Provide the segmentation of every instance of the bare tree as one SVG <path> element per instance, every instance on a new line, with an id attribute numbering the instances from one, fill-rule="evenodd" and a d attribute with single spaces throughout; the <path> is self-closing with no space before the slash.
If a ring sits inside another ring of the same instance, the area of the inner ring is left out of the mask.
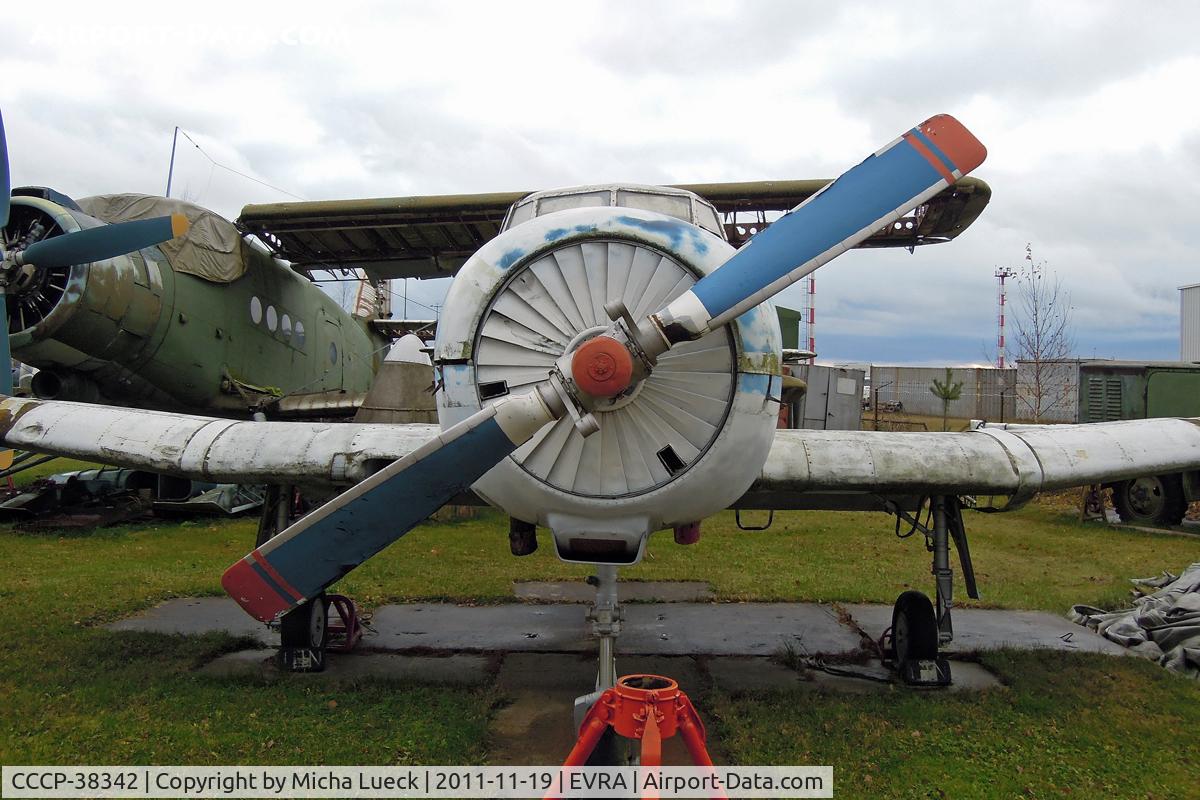
<path id="1" fill-rule="evenodd" d="M 1068 414 L 1077 397 L 1074 385 L 1077 373 L 1072 355 L 1075 346 L 1069 293 L 1046 263 L 1033 258 L 1031 245 L 1027 244 L 1024 264 L 1017 271 L 1016 301 L 1012 318 L 1014 332 L 1013 341 L 1019 366 L 1017 387 L 1018 413 L 1037 422 L 1048 416 Z"/>

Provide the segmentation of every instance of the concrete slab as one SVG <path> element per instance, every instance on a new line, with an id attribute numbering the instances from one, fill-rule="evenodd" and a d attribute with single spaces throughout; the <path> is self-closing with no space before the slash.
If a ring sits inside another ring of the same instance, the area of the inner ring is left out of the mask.
<path id="1" fill-rule="evenodd" d="M 839 670 L 856 673 L 862 677 L 840 674 L 836 675 L 819 670 L 808 670 L 805 676 L 807 680 L 801 683 L 801 687 L 833 693 L 841 692 L 859 694 L 898 692 L 942 693 L 973 692 L 1004 689 L 1004 685 L 995 675 L 978 663 L 954 660 L 950 662 L 952 682 L 948 687 L 911 687 L 901 681 L 878 660 L 873 659 L 863 664 L 838 665 Z"/>
<path id="2" fill-rule="evenodd" d="M 838 622 L 830 607 L 816 604 L 729 604 L 674 603 L 668 604 L 632 604 L 625 607 L 625 620 L 617 652 L 668 655 L 773 655 L 789 640 L 807 654 L 841 654 L 858 650 L 859 636 Z M 519 605 L 468 607 L 439 604 L 407 604 L 381 607 L 374 615 L 373 624 L 378 633 L 371 646 L 386 649 L 413 649 L 548 652 L 592 652 L 595 647 L 583 607 L 571 605 Z"/>
<path id="3" fill-rule="evenodd" d="M 505 656 L 496 677 L 496 687 L 506 692 L 529 690 L 566 690 L 572 692 L 572 697 L 590 692 L 595 685 L 597 664 L 595 652 L 585 654 L 523 653 L 510 653 Z M 708 684 L 704 672 L 694 658 L 635 655 L 618 656 L 617 674 L 661 674 L 675 679 L 686 693 L 699 693 Z"/>
<path id="4" fill-rule="evenodd" d="M 978 663 L 963 661 L 951 661 L 951 675 L 953 683 L 944 690 L 954 692 L 964 692 L 1005 689 L 1004 685 L 997 676 Z"/>
<path id="5" fill-rule="evenodd" d="M 1091 652 L 1119 655 L 1126 654 L 1124 648 L 1065 618 L 1047 612 L 957 608 L 952 611 L 955 640 L 944 648 L 945 652 L 962 654 L 1009 647 L 1028 649 L 1042 648 L 1068 651 Z M 875 605 L 844 605 L 852 619 L 876 640 L 891 624 L 892 607 Z"/>
<path id="6" fill-rule="evenodd" d="M 625 606 L 626 618 L 617 653 L 668 656 L 773 656 L 788 643 L 803 655 L 843 656 L 861 651 L 857 631 L 840 622 L 833 607 L 821 604 L 777 603 L 676 603 L 636 603 Z M 586 607 L 575 604 L 514 604 L 474 607 L 432 603 L 383 606 L 374 613 L 373 626 L 378 634 L 366 642 L 371 649 L 389 651 L 433 650 L 454 652 L 594 653 L 596 645 L 586 621 Z M 956 638 L 948 653 L 968 653 L 1008 646 L 1119 654 L 1127 652 L 1122 647 L 1061 617 L 1043 612 L 971 609 L 954 610 Z M 253 638 L 265 646 L 277 646 L 279 635 L 247 616 L 231 598 L 176 598 L 126 620 L 108 625 L 109 629 L 191 634 L 219 631 Z M 880 605 L 848 605 L 843 607 L 866 633 L 876 639 L 890 625 L 891 607 Z"/>
<path id="7" fill-rule="evenodd" d="M 472 607 L 447 604 L 404 604 L 383 606 L 375 611 L 371 624 L 378 633 L 370 642 L 372 648 L 395 650 L 413 649 L 544 652 L 590 652 L 595 649 L 585 617 L 586 608 L 576 605 L 546 605 L 514 604 Z"/>
<path id="8" fill-rule="evenodd" d="M 625 607 L 626 620 L 618 647 L 624 652 L 670 654 L 772 656 L 789 643 L 806 655 L 853 653 L 859 649 L 860 639 L 856 633 L 839 622 L 832 607 L 821 604 L 774 603 L 740 603 L 710 604 L 679 603 L 667 605 L 636 605 Z"/>
<path id="9" fill-rule="evenodd" d="M 329 654 L 325 671 L 318 673 L 286 673 L 287 679 L 338 683 L 352 683 L 362 680 L 400 681 L 434 685 L 477 686 L 491 682 L 488 659 L 479 655 L 458 654 L 446 657 L 402 655 L 381 653 L 356 653 L 352 654 Z M 218 678 L 237 677 L 285 677 L 274 663 L 274 649 L 254 649 L 239 651 L 222 656 L 199 669 L 200 674 Z"/>
<path id="10" fill-rule="evenodd" d="M 582 654 L 556 654 L 510 653 L 505 655 L 496 676 L 496 687 L 506 694 L 525 690 L 568 691 L 574 696 L 590 691 L 595 684 L 596 672 L 596 653 Z"/>
<path id="11" fill-rule="evenodd" d="M 622 581 L 620 588 L 621 600 L 627 602 L 691 602 L 711 600 L 714 596 L 709 583 L 696 581 Z M 529 581 L 513 583 L 514 596 L 524 600 L 551 603 L 593 603 L 597 590 L 583 581 Z"/>
<path id="12" fill-rule="evenodd" d="M 804 682 L 800 684 L 802 688 L 834 694 L 844 693 L 861 695 L 866 694 L 888 693 L 904 688 L 903 684 L 893 680 L 894 676 L 876 660 L 863 664 L 836 665 L 840 669 L 855 673 L 861 677 L 839 674 L 833 674 L 819 670 L 804 670 Z"/>
<path id="13" fill-rule="evenodd" d="M 729 694 L 738 694 L 771 690 L 796 688 L 805 678 L 802 674 L 771 659 L 758 657 L 715 657 L 707 660 L 705 666 L 716 689 Z"/>
<path id="14" fill-rule="evenodd" d="M 277 647 L 279 643 L 278 633 L 252 618 L 229 597 L 174 598 L 137 615 L 105 626 L 108 630 L 121 631 L 144 631 L 174 634 L 197 635 L 212 632 L 224 632 L 237 636 L 245 636 L 255 638 L 264 645 Z"/>

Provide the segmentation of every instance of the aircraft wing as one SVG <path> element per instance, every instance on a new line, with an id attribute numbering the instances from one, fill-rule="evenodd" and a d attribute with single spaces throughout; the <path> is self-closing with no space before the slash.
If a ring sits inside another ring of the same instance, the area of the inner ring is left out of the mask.
<path id="1" fill-rule="evenodd" d="M 737 505 L 746 508 L 846 507 L 829 500 L 848 495 L 891 498 L 944 494 L 1007 496 L 1017 505 L 1038 492 L 1149 475 L 1189 472 L 1200 481 L 1200 419 L 1156 419 L 1077 425 L 1061 425 L 1012 429 L 990 428 L 954 433 L 778 430 L 761 476 Z M 69 402 L 7 398 L 0 402 L 0 435 L 6 445 L 16 448 L 220 482 L 344 485 L 356 483 L 439 434 L 437 425 L 237 421 Z"/>
<path id="2" fill-rule="evenodd" d="M 320 485 L 346 485 L 357 483 L 440 433 L 439 426 L 432 424 L 407 425 L 303 422 L 241 421 L 84 403 L 7 398 L 0 402 L 0 436 L 14 448 L 221 483 L 290 483 Z"/>
<path id="3" fill-rule="evenodd" d="M 504 192 L 498 193 L 276 203 L 245 206 L 236 224 L 244 231 L 256 235 L 278 256 L 302 271 L 361 268 L 373 279 L 451 277 L 476 250 L 498 234 L 509 207 L 530 192 Z M 692 184 L 675 186 L 695 193 L 710 201 L 724 217 L 727 236 L 736 247 L 769 225 L 772 217 L 796 206 L 830 183 L 828 179 Z M 911 214 L 865 240 L 861 247 L 909 247 L 947 241 L 961 233 L 978 217 L 990 199 L 990 187 L 981 180 L 967 176 L 934 197 Z"/>
<path id="4" fill-rule="evenodd" d="M 977 178 L 966 177 L 939 193 L 908 216 L 867 238 L 859 247 L 910 247 L 950 241 L 974 222 L 988 204 L 991 194 L 989 184 Z M 762 223 L 750 222 L 744 219 L 745 215 L 766 215 L 790 210 L 829 184 L 829 179 L 717 183 L 679 185 L 675 187 L 694 192 L 712 203 L 726 219 L 726 233 L 731 243 L 738 247 L 751 236 L 769 225 L 769 217 Z"/>
<path id="5" fill-rule="evenodd" d="M 502 193 L 294 202 L 245 206 L 236 224 L 245 231 L 256 235 L 278 256 L 304 271 L 362 267 L 372 279 L 451 277 L 476 250 L 497 235 L 509 207 L 530 192 L 506 192 Z"/>
<path id="6" fill-rule="evenodd" d="M 973 431 L 936 433 L 855 431 L 777 430 L 763 473 L 738 504 L 747 508 L 789 508 L 840 507 L 836 495 L 856 494 L 887 498 L 953 494 L 1009 497 L 1008 507 L 1015 507 L 1041 492 L 1154 475 L 1191 472 L 1200 481 L 1200 419 L 1152 419 L 1069 425 L 1024 426 L 1012 429 L 985 426 Z M 822 497 L 826 503 L 813 503 L 813 497 Z"/>

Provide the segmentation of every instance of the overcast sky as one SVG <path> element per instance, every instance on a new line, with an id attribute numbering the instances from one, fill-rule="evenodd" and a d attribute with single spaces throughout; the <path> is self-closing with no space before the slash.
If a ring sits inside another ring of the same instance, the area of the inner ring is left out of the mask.
<path id="1" fill-rule="evenodd" d="M 438 4 L 230 3 L 158 4 L 127 13 L 114 4 L 55 2 L 53 12 L 25 3 L 7 9 L 0 94 L 15 184 L 47 184 L 74 196 L 117 191 L 163 193 L 174 125 L 184 128 L 214 160 L 306 199 L 517 190 L 609 181 L 656 183 L 833 177 L 934 112 L 954 113 L 987 145 L 990 158 L 976 173 L 993 187 L 993 200 L 981 219 L 954 243 L 906 251 L 852 252 L 818 271 L 818 344 L 823 360 L 937 364 L 983 362 L 995 339 L 995 268 L 1021 265 L 1027 241 L 1072 294 L 1078 354 L 1167 360 L 1179 357 L 1179 286 L 1200 281 L 1196 220 L 1200 215 L 1200 7 L 1193 3 L 1020 2 L 929 4 L 762 2 L 442 3 Z M 243 204 L 290 199 L 288 195 L 217 168 L 182 139 L 172 191 L 235 218 Z M 412 296 L 432 304 L 446 290 L 443 281 L 409 285 Z M 800 308 L 803 298 L 793 287 L 779 301 Z"/>

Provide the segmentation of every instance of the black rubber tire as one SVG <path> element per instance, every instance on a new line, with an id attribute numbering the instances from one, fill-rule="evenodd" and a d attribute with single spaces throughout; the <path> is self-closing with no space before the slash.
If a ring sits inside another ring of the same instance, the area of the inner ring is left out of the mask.
<path id="1" fill-rule="evenodd" d="M 328 642 L 328 602 L 324 594 L 306 602 L 284 615 L 280 622 L 281 645 L 285 647 L 324 650 Z"/>
<path id="2" fill-rule="evenodd" d="M 1113 504 L 1122 521 L 1131 524 L 1158 525 L 1173 526 L 1181 523 L 1186 512 L 1188 504 L 1185 498 L 1181 477 L 1178 473 L 1165 475 L 1149 476 L 1119 482 L 1112 485 Z"/>
<path id="3" fill-rule="evenodd" d="M 918 591 L 910 590 L 901 594 L 894 604 L 892 622 L 892 656 L 897 665 L 916 660 L 929 660 L 937 658 L 939 641 L 936 617 L 930 598 Z"/>

